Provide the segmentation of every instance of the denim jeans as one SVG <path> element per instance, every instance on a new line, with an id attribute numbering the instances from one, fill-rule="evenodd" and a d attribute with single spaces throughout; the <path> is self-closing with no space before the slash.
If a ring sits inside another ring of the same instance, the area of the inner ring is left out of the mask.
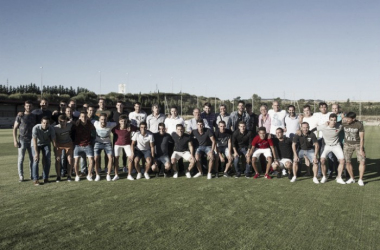
<path id="1" fill-rule="evenodd" d="M 239 157 L 235 157 L 234 160 L 234 166 L 236 173 L 241 173 L 239 166 L 239 159 L 241 156 L 245 157 L 245 155 L 246 155 L 248 151 L 247 148 L 241 148 L 237 150 L 237 151 L 239 155 Z M 250 173 L 251 169 L 251 165 L 247 163 L 246 162 L 246 166 L 245 173 L 246 175 Z"/>
<path id="2" fill-rule="evenodd" d="M 50 143 L 49 145 L 45 145 L 37 146 L 37 150 L 41 155 L 39 158 L 40 158 L 46 162 L 43 162 L 43 179 L 47 179 L 49 178 L 49 174 L 51 162 L 51 154 Z M 37 160 L 39 161 L 33 161 L 33 169 L 32 167 L 33 176 L 32 174 L 33 180 L 38 180 L 39 176 L 39 169 L 38 164 L 40 160 L 40 159 Z M 32 145 L 31 149 L 32 147 L 33 158 L 35 155 L 35 151 Z"/>
<path id="3" fill-rule="evenodd" d="M 29 162 L 30 174 L 32 177 L 32 174 L 33 158 L 31 146 L 31 141 L 25 141 L 20 139 L 19 143 L 18 154 L 18 171 L 19 177 L 23 177 L 24 176 L 23 161 L 24 163 L 25 152 L 28 151 L 29 158 Z"/>

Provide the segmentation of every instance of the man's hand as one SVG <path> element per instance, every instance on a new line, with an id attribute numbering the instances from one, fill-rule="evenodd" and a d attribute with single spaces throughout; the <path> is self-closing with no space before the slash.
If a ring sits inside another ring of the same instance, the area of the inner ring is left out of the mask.
<path id="1" fill-rule="evenodd" d="M 318 159 L 315 157 L 314 156 L 313 162 L 314 164 L 318 164 Z"/>
<path id="2" fill-rule="evenodd" d="M 128 157 L 129 162 L 133 162 L 134 156 L 134 152 L 133 154 L 132 152 L 130 157 Z"/>
<path id="3" fill-rule="evenodd" d="M 213 151 L 211 151 L 207 154 L 209 159 L 209 160 L 213 160 L 214 158 L 214 156 Z"/>
<path id="4" fill-rule="evenodd" d="M 298 156 L 294 156 L 294 162 L 299 162 L 299 160 Z"/>
<path id="5" fill-rule="evenodd" d="M 14 147 L 18 148 L 19 146 L 17 141 L 14 141 Z"/>
<path id="6" fill-rule="evenodd" d="M 364 148 L 360 149 L 360 152 L 359 152 L 362 157 L 365 158 L 365 153 L 363 149 Z"/>
<path id="7" fill-rule="evenodd" d="M 39 155 L 37 154 L 35 154 L 34 159 L 34 160 L 36 163 L 39 159 Z"/>

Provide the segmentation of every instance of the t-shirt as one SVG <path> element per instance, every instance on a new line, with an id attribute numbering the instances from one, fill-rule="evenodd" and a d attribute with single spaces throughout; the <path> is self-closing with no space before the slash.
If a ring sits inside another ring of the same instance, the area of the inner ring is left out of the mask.
<path id="1" fill-rule="evenodd" d="M 303 117 L 302 123 L 303 122 L 307 122 L 309 125 L 309 130 L 312 130 L 317 127 L 318 123 L 317 118 L 314 116 L 311 116 L 307 117 Z M 314 133 L 317 137 L 317 131 L 316 131 Z"/>
<path id="2" fill-rule="evenodd" d="M 232 133 L 231 131 L 226 129 L 225 132 L 221 133 L 218 129 L 215 133 L 215 138 L 217 146 L 218 147 L 227 147 L 228 145 L 228 140 L 232 137 Z"/>
<path id="3" fill-rule="evenodd" d="M 157 117 L 152 114 L 151 114 L 146 118 L 147 126 L 148 130 L 153 133 L 157 133 L 159 132 L 158 127 L 159 123 L 164 123 L 166 116 L 163 114 L 159 114 Z"/>
<path id="4" fill-rule="evenodd" d="M 285 158 L 289 159 L 293 159 L 292 140 L 293 139 L 284 136 L 282 141 L 281 139 L 281 141 L 277 138 L 273 138 L 273 143 L 277 153 L 278 158 L 281 159 Z"/>
<path id="5" fill-rule="evenodd" d="M 194 135 L 198 142 L 199 146 L 212 146 L 212 142 L 210 138 L 214 136 L 214 134 L 212 130 L 211 129 L 203 128 L 203 132 L 201 135 L 197 129 L 192 131 L 193 136 Z"/>
<path id="6" fill-rule="evenodd" d="M 170 117 L 165 119 L 165 123 L 166 131 L 167 133 L 171 134 L 175 132 L 176 132 L 176 125 L 179 124 L 185 125 L 183 118 L 182 118 L 178 116 L 174 118 L 172 118 Z"/>
<path id="7" fill-rule="evenodd" d="M 189 142 L 191 142 L 191 138 L 190 135 L 186 134 L 184 134 L 180 137 L 177 133 L 172 133 L 171 135 L 174 142 L 174 151 L 181 152 L 189 151 L 189 147 L 188 146 Z"/>
<path id="8" fill-rule="evenodd" d="M 236 129 L 232 135 L 232 146 L 238 149 L 245 148 L 251 148 L 251 143 L 253 139 L 253 135 L 252 131 L 246 130 L 245 129 L 244 133 L 240 133 L 240 131 Z"/>
<path id="9" fill-rule="evenodd" d="M 286 136 L 290 138 L 293 138 L 297 130 L 301 129 L 300 128 L 298 116 L 292 117 L 291 118 L 288 114 L 285 118 Z"/>
<path id="10" fill-rule="evenodd" d="M 147 115 L 144 111 L 139 112 L 141 113 L 136 113 L 134 110 L 134 112 L 130 112 L 129 115 L 129 119 L 134 126 L 139 127 L 140 123 L 144 121 L 146 121 Z"/>
<path id="11" fill-rule="evenodd" d="M 113 122 L 119 123 L 119 117 L 122 115 L 126 115 L 126 113 L 125 112 L 121 113 L 120 113 L 117 111 L 113 113 Z"/>
<path id="12" fill-rule="evenodd" d="M 77 145 L 85 147 L 91 144 L 91 137 L 92 133 L 94 136 L 95 132 L 95 128 L 91 121 L 89 120 L 87 120 L 86 124 L 83 125 L 82 122 L 80 122 L 73 124 L 73 130 L 75 137 L 74 144 Z"/>
<path id="13" fill-rule="evenodd" d="M 125 145 L 131 145 L 131 138 L 134 133 L 137 129 L 134 125 L 130 126 L 129 131 L 126 129 L 121 130 L 120 127 L 120 125 L 118 125 L 112 129 L 113 137 L 114 141 L 114 145 L 124 146 Z"/>
<path id="14" fill-rule="evenodd" d="M 211 113 L 207 114 L 207 113 L 203 111 L 204 112 L 201 112 L 200 116 L 202 119 L 206 119 L 210 128 L 213 128 L 215 124 L 216 118 L 216 117 L 215 113 Z"/>
<path id="15" fill-rule="evenodd" d="M 351 124 L 345 123 L 342 124 L 343 126 L 345 137 L 344 143 L 352 145 L 355 145 L 360 144 L 360 138 L 359 134 L 360 132 L 364 132 L 364 128 L 363 124 L 359 121 L 355 121 Z"/>
<path id="16" fill-rule="evenodd" d="M 96 137 L 95 142 L 100 143 L 111 143 L 111 139 L 110 137 L 111 131 L 117 124 L 114 122 L 107 122 L 106 126 L 105 127 L 101 127 L 101 123 L 99 121 L 95 121 L 94 124 L 94 126 L 96 130 Z"/>
<path id="17" fill-rule="evenodd" d="M 258 148 L 261 149 L 266 149 L 271 147 L 269 146 L 273 146 L 273 142 L 272 139 L 267 138 L 261 139 L 259 135 L 258 135 L 256 136 L 255 136 L 251 143 L 252 147 Z"/>
<path id="18" fill-rule="evenodd" d="M 297 135 L 296 134 L 293 138 L 293 142 L 295 143 L 299 143 L 302 150 L 309 150 L 314 149 L 314 143 L 317 143 L 318 141 L 318 140 L 315 135 L 315 134 L 309 131 L 307 135 L 304 135 L 302 132 L 301 136 Z"/>
<path id="19" fill-rule="evenodd" d="M 54 126 L 55 133 L 56 137 L 56 143 L 59 145 L 63 144 L 70 143 L 72 142 L 71 135 L 72 128 L 73 124 L 71 123 L 67 123 L 65 128 L 62 128 L 60 124 Z"/>
<path id="20" fill-rule="evenodd" d="M 32 111 L 32 114 L 36 115 L 36 124 L 40 124 L 43 117 L 45 117 L 45 116 L 49 118 L 50 121 L 52 117 L 52 111 L 48 110 L 49 109 L 44 110 L 40 109 L 36 109 Z"/>
<path id="21" fill-rule="evenodd" d="M 32 132 L 32 137 L 37 139 L 37 144 L 38 146 L 49 145 L 54 138 L 55 140 L 55 132 L 53 127 L 49 125 L 48 125 L 46 130 L 43 130 L 41 124 L 38 124 L 34 126 Z"/>
<path id="22" fill-rule="evenodd" d="M 266 118 L 264 121 L 264 117 L 261 113 L 258 118 L 258 127 L 265 127 L 266 129 L 266 133 L 270 133 L 271 125 L 271 119 L 269 115 L 267 114 L 265 118 Z"/>
<path id="23" fill-rule="evenodd" d="M 17 116 L 15 120 L 19 125 L 19 139 L 27 142 L 31 140 L 32 138 L 32 132 L 33 128 L 36 124 L 36 117 L 34 114 L 30 113 L 31 114 L 25 114 L 22 116 Z"/>
<path id="24" fill-rule="evenodd" d="M 342 125 L 337 124 L 333 127 L 327 126 L 326 124 L 322 124 L 317 127 L 317 130 L 323 132 L 323 137 L 325 144 L 331 146 L 339 144 L 339 136 L 340 132 L 342 129 Z"/>
<path id="25" fill-rule="evenodd" d="M 329 112 L 325 114 L 320 113 L 322 112 L 316 112 L 318 113 L 314 113 L 313 115 L 315 118 L 317 122 L 317 126 L 321 125 L 326 124 L 327 121 L 329 121 L 329 117 L 332 112 Z M 319 139 L 323 138 L 323 133 L 324 132 L 320 131 L 318 133 L 318 139 Z M 311 128 L 308 129 L 311 130 Z"/>
<path id="26" fill-rule="evenodd" d="M 168 155 L 168 147 L 169 143 L 172 143 L 172 138 L 168 133 L 164 133 L 162 136 L 160 133 L 154 133 L 153 136 L 154 136 L 155 148 L 155 152 L 158 157 L 165 155 Z"/>
<path id="27" fill-rule="evenodd" d="M 142 135 L 140 131 L 136 131 L 138 132 L 135 132 L 132 138 L 132 141 L 136 141 L 136 145 L 137 149 L 142 150 L 150 150 L 150 143 L 152 143 L 154 142 L 154 138 L 152 133 L 148 131 L 147 131 L 145 135 Z"/>
<path id="28" fill-rule="evenodd" d="M 284 129 L 285 127 L 285 117 L 287 113 L 285 110 L 283 110 L 276 112 L 272 109 L 268 111 L 268 113 L 271 119 L 271 125 L 270 134 L 276 135 L 276 129 L 279 128 L 279 127 Z"/>

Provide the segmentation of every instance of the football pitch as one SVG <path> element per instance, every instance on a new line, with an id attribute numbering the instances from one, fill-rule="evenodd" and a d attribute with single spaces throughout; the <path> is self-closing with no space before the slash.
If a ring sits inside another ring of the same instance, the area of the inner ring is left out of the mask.
<path id="1" fill-rule="evenodd" d="M 315 185 L 310 177 L 301 177 L 296 183 L 290 183 L 287 177 L 279 179 L 275 177 L 271 180 L 260 178 L 256 180 L 243 178 L 223 178 L 207 180 L 205 176 L 197 179 L 187 179 L 182 175 L 178 179 L 168 178 L 155 178 L 130 181 L 126 180 L 127 175 L 122 173 L 118 182 L 106 182 L 104 173 L 100 182 L 89 182 L 82 178 L 80 182 L 55 182 L 55 169 L 53 163 L 50 171 L 52 183 L 35 187 L 29 179 L 28 158 L 24 161 L 25 181 L 19 184 L 17 172 L 17 149 L 13 147 L 12 130 L 0 130 L 0 226 L 0 249 L 199 249 L 380 249 L 380 181 L 380 153 L 379 149 L 380 127 L 366 127 L 365 142 L 367 161 L 364 181 L 366 185 L 362 188 L 357 184 L 341 185 L 332 180 L 324 184 Z M 357 181 L 358 165 L 353 161 Z"/>

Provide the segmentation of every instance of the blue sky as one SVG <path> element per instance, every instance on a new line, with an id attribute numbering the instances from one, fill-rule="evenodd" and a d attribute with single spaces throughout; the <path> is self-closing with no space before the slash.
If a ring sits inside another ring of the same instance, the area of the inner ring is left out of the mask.
<path id="1" fill-rule="evenodd" d="M 155 91 L 157 85 L 161 92 L 182 91 L 197 95 L 216 96 L 226 100 L 236 97 L 248 98 L 255 93 L 263 98 L 284 97 L 291 99 L 314 98 L 329 100 L 380 100 L 380 1 L 273 1 L 157 1 L 73 1 L 1 0 L 0 31 L 0 84 L 6 84 L 7 78 L 12 86 L 32 83 L 41 84 L 41 66 L 43 66 L 43 85 L 81 86 L 99 93 L 101 76 L 101 93 L 116 91 L 119 83 L 127 83 L 127 92 L 138 93 L 147 93 Z"/>

